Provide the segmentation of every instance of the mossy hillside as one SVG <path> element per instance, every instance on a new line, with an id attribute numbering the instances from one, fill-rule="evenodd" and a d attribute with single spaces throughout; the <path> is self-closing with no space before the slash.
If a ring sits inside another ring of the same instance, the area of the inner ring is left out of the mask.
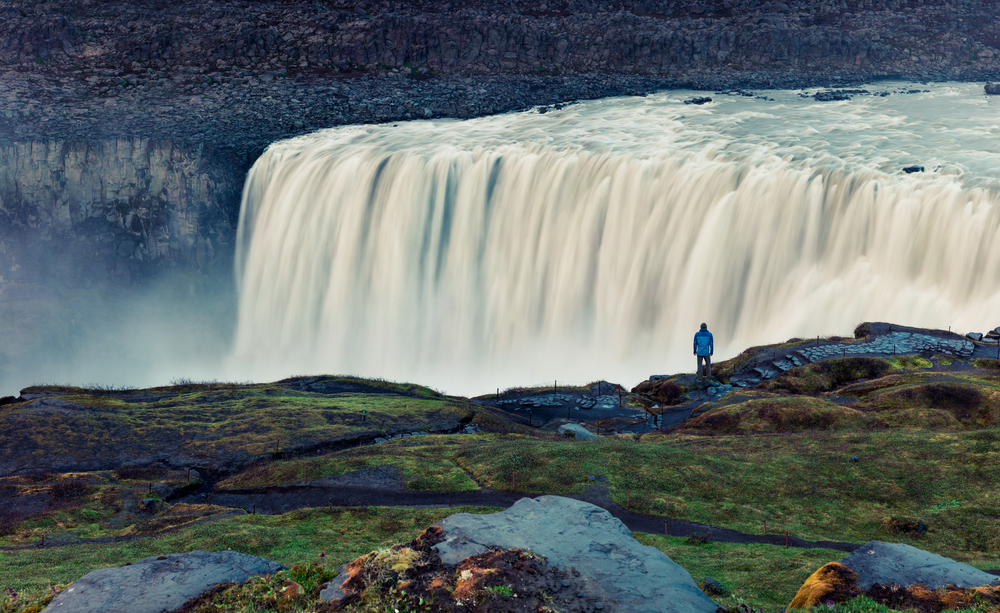
<path id="1" fill-rule="evenodd" d="M 462 507 L 429 509 L 367 507 L 305 509 L 281 515 L 241 515 L 187 527 L 162 535 L 119 543 L 79 544 L 62 547 L 0 551 L 0 588 L 20 593 L 20 601 L 30 601 L 50 593 L 53 586 L 64 586 L 95 569 L 119 565 L 152 556 L 200 549 L 211 551 L 230 549 L 276 561 L 289 566 L 315 562 L 332 569 L 374 549 L 413 539 L 429 525 L 457 512 L 480 513 L 496 512 L 501 509 L 480 507 Z"/>
<path id="2" fill-rule="evenodd" d="M 682 425 L 678 431 L 689 433 L 716 434 L 742 434 L 788 432 L 800 432 L 810 430 L 846 429 L 859 430 L 881 425 L 877 419 L 862 411 L 819 398 L 767 396 L 718 407 L 708 406 L 705 411 Z"/>
<path id="3" fill-rule="evenodd" d="M 868 357 L 848 357 L 821 361 L 790 369 L 778 377 L 762 384 L 759 389 L 780 393 L 803 394 L 817 394 L 834 390 L 860 379 L 872 379 L 888 374 L 894 367 L 888 360 Z"/>
<path id="4" fill-rule="evenodd" d="M 62 387 L 35 387 L 21 392 L 41 397 L 0 408 L 0 457 L 25 458 L 23 462 L 52 467 L 100 462 L 100 458 L 116 458 L 118 462 L 154 455 L 181 453 L 197 458 L 228 456 L 251 457 L 271 452 L 307 447 L 383 431 L 424 429 L 444 425 L 455 425 L 470 418 L 478 409 L 423 388 L 405 387 L 383 393 L 355 393 L 327 394 L 293 390 L 278 384 L 242 385 L 230 384 L 189 385 L 125 392 L 104 392 Z"/>
<path id="5" fill-rule="evenodd" d="M 32 474 L 0 479 L 0 494 L 7 498 L 8 505 L 0 506 L 0 546 L 14 546 L 37 543 L 44 537 L 49 544 L 62 544 L 79 540 L 152 533 L 198 521 L 230 511 L 218 506 L 176 504 L 160 508 L 155 514 L 147 511 L 141 501 L 150 499 L 162 502 L 164 497 L 159 493 L 183 482 L 183 472 L 158 471 L 148 479 L 118 480 L 118 473 L 102 472 L 55 474 Z M 195 487 L 201 482 L 191 481 Z"/>
<path id="6" fill-rule="evenodd" d="M 231 489 L 288 485 L 308 479 L 311 483 L 325 478 L 377 467 L 394 467 L 405 481 L 407 489 L 446 491 L 473 491 L 479 489 L 475 482 L 454 462 L 452 450 L 458 446 L 473 445 L 497 439 L 503 435 L 482 434 L 457 436 L 443 435 L 432 435 L 401 438 L 377 445 L 371 445 L 310 458 L 301 458 L 285 461 L 263 463 L 222 480 L 216 484 L 216 489 Z"/>
<path id="7" fill-rule="evenodd" d="M 696 436 L 684 432 L 646 435 L 637 442 L 633 436 L 584 442 L 542 439 L 511 435 L 457 436 L 452 444 L 415 437 L 404 443 L 337 452 L 318 460 L 336 472 L 339 461 L 351 466 L 402 465 L 411 461 L 441 467 L 433 478 L 447 485 L 469 482 L 453 466 L 487 488 L 531 494 L 582 494 L 592 475 L 607 486 L 611 499 L 630 510 L 759 533 L 765 524 L 807 539 L 863 542 L 873 539 L 899 541 L 961 559 L 976 557 L 1000 558 L 1000 536 L 995 532 L 1000 476 L 993 468 L 1000 459 L 1000 428 L 938 432 L 919 428 L 833 430 L 810 429 L 778 434 Z M 234 477 L 229 484 L 244 478 L 280 480 L 302 469 L 275 461 L 264 474 Z M 920 521 L 931 528 L 922 534 L 908 531 Z"/>

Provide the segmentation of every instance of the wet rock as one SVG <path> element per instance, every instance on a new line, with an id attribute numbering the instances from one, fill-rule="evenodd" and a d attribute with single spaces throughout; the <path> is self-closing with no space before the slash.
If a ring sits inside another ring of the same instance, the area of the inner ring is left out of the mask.
<path id="1" fill-rule="evenodd" d="M 712 102 L 712 98 L 708 97 L 694 97 L 696 98 L 689 99 L 684 101 L 684 104 L 702 105 L 707 103 Z"/>
<path id="2" fill-rule="evenodd" d="M 911 166 L 905 167 L 901 170 L 907 174 L 911 174 L 917 172 L 925 172 L 925 167 L 917 165 L 913 165 Z"/>
<path id="3" fill-rule="evenodd" d="M 984 88 L 987 95 L 1000 95 L 1000 83 L 987 83 Z"/>
<path id="4" fill-rule="evenodd" d="M 242 583 L 255 574 L 267 575 L 286 569 L 283 565 L 260 558 L 232 551 L 209 552 L 198 550 L 183 554 L 173 554 L 149 557 L 127 566 L 99 569 L 91 572 L 73 583 L 61 593 L 44 609 L 43 613 L 65 612 L 70 613 L 157 613 L 178 609 L 184 602 L 201 594 L 215 586 L 225 582 Z"/>
<path id="5" fill-rule="evenodd" d="M 657 549 L 639 544 L 622 522 L 600 507 L 584 502 L 557 496 L 542 496 L 534 499 L 523 498 L 504 512 L 489 515 L 455 514 L 438 523 L 446 538 L 435 546 L 446 564 L 457 564 L 463 559 L 465 547 L 470 544 L 496 548 L 523 548 L 545 557 L 549 564 L 561 568 L 575 568 L 593 587 L 598 600 L 611 610 L 645 613 L 661 612 L 714 613 L 719 606 L 703 593 L 689 573 Z"/>
<path id="6" fill-rule="evenodd" d="M 965 336 L 970 339 L 976 341 L 981 341 L 983 337 L 983 333 L 974 332 L 970 332 L 965 335 Z"/>

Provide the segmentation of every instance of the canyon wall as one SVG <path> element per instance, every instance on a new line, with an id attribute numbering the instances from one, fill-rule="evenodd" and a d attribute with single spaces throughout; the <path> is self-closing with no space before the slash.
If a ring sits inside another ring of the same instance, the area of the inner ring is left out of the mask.
<path id="1" fill-rule="evenodd" d="M 243 178 L 230 169 L 221 169 L 204 155 L 203 147 L 182 148 L 167 140 L 160 141 L 143 138 L 123 138 L 114 140 L 62 142 L 52 140 L 0 144 L 0 281 L 19 282 L 56 281 L 71 288 L 110 280 L 121 286 L 140 281 L 165 265 L 186 267 L 207 273 L 228 273 L 235 218 L 230 214 L 238 206 Z"/>

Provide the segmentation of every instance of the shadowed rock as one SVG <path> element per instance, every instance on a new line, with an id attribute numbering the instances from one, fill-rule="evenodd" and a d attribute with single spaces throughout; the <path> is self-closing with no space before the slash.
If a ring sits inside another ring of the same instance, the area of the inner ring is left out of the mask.
<path id="1" fill-rule="evenodd" d="M 44 609 L 43 613 L 65 612 L 70 613 L 158 613 L 177 609 L 190 599 L 196 597 L 215 586 L 226 582 L 243 583 L 253 575 L 270 575 L 286 568 L 278 563 L 232 551 L 209 552 L 198 550 L 189 553 L 150 557 L 127 566 L 99 569 L 91 572 L 72 584 L 60 594 Z"/>
<path id="2" fill-rule="evenodd" d="M 940 589 L 950 584 L 963 588 L 1000 584 L 1000 579 L 989 573 L 951 559 L 904 544 L 870 541 L 840 561 L 845 566 L 857 573 L 859 587 L 865 591 L 875 583 L 883 585 L 895 584 L 906 586 L 921 583 L 932 589 Z"/>
<path id="3" fill-rule="evenodd" d="M 542 496 L 534 499 L 523 498 L 504 512 L 489 515 L 455 514 L 438 523 L 446 535 L 446 541 L 434 545 L 445 564 L 455 565 L 465 558 L 488 547 L 527 549 L 546 558 L 549 564 L 563 568 L 573 568 L 591 581 L 596 591 L 602 594 L 602 600 L 610 609 L 638 613 L 657 612 L 714 613 L 718 606 L 701 591 L 689 573 L 656 548 L 639 544 L 622 522 L 595 505 L 559 496 Z"/>

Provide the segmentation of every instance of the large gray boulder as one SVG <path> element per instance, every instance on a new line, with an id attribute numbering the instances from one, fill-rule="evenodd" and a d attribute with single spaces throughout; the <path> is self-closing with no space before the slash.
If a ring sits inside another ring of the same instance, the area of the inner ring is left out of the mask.
<path id="1" fill-rule="evenodd" d="M 875 583 L 886 585 L 893 583 L 904 586 L 921 583 L 932 589 L 939 589 L 951 584 L 964 588 L 1000 584 L 1000 579 L 996 576 L 957 561 L 904 544 L 870 541 L 839 561 L 857 573 L 860 587 L 865 590 Z"/>
<path id="2" fill-rule="evenodd" d="M 127 566 L 100 569 L 90 572 L 61 592 L 41 613 L 158 613 L 177 610 L 187 601 L 222 583 L 229 582 L 242 583 L 255 574 L 271 574 L 287 568 L 279 563 L 232 551 L 209 552 L 197 550 L 188 553 L 149 557 Z"/>
<path id="3" fill-rule="evenodd" d="M 544 556 L 551 565 L 565 569 L 573 568 L 590 580 L 601 600 L 609 609 L 634 613 L 714 613 L 719 606 L 701 591 L 689 573 L 658 549 L 638 543 L 624 524 L 604 509 L 588 503 L 558 496 L 541 496 L 535 499 L 523 498 L 503 512 L 486 515 L 461 513 L 450 516 L 438 523 L 447 539 L 435 546 L 446 564 L 456 565 L 463 559 L 491 548 L 522 548 Z"/>

